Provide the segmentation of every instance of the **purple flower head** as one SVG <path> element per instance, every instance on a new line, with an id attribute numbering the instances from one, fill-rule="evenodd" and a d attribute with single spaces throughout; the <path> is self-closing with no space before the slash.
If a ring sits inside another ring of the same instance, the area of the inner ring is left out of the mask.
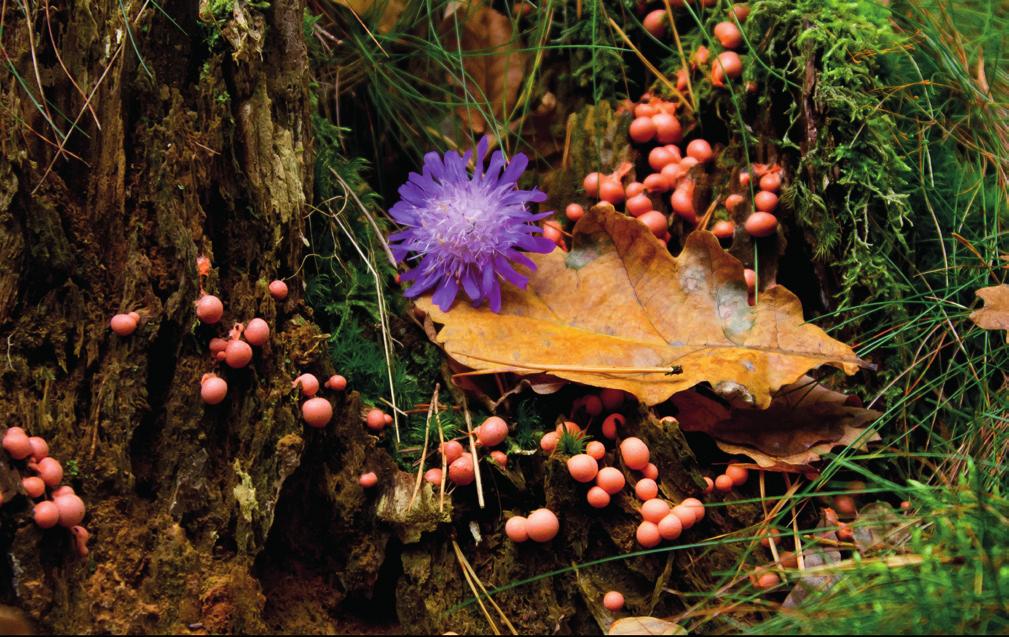
<path id="1" fill-rule="evenodd" d="M 535 264 L 519 250 L 549 254 L 556 245 L 541 235 L 541 229 L 535 222 L 553 213 L 532 214 L 526 204 L 545 201 L 547 195 L 537 189 L 527 191 L 518 189 L 517 180 L 528 164 L 527 156 L 518 152 L 507 164 L 501 151 L 494 151 L 485 167 L 489 139 L 485 136 L 477 145 L 474 171 L 467 168 L 473 152 L 447 152 L 443 157 L 434 151 L 425 155 L 422 174 L 411 173 L 407 182 L 398 190 L 401 198 L 388 212 L 404 229 L 391 235 L 389 241 L 394 256 L 400 262 L 413 261 L 417 264 L 400 278 L 413 283 L 404 294 L 411 299 L 434 289 L 432 300 L 445 312 L 452 306 L 461 286 L 475 307 L 487 300 L 491 311 L 498 312 L 501 306 L 501 279 L 524 289 L 529 280 L 513 268 L 515 262 L 535 270 Z"/>

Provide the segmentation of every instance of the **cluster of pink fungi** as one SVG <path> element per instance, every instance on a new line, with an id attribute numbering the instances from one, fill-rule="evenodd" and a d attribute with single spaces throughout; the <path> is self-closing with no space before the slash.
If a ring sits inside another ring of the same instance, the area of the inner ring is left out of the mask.
<path id="1" fill-rule="evenodd" d="M 2 442 L 3 449 L 14 462 L 21 475 L 32 474 L 21 479 L 21 487 L 24 493 L 33 503 L 33 515 L 35 523 L 41 528 L 46 529 L 59 525 L 68 529 L 73 537 L 76 552 L 82 557 L 87 556 L 89 533 L 81 524 L 85 515 L 85 504 L 69 485 L 61 485 L 65 472 L 59 461 L 49 456 L 49 446 L 42 437 L 30 436 L 21 427 L 9 427 L 4 434 Z"/>
<path id="2" fill-rule="evenodd" d="M 223 363 L 234 370 L 244 368 L 251 362 L 254 354 L 253 347 L 263 347 L 268 343 L 270 336 L 270 326 L 264 319 L 257 317 L 250 320 L 248 324 L 234 323 L 227 338 L 213 337 L 209 340 L 208 347 L 214 363 Z M 317 428 L 325 427 L 331 420 L 333 413 L 332 405 L 327 399 L 316 396 L 321 385 L 315 375 L 306 373 L 293 380 L 292 388 L 299 388 L 307 400 L 301 405 L 302 417 L 308 425 Z M 219 325 L 226 309 L 220 297 L 206 293 L 202 286 L 203 279 L 210 273 L 210 260 L 202 256 L 197 259 L 198 274 L 201 280 L 200 297 L 195 303 L 196 316 L 203 325 Z M 217 405 L 224 401 L 228 392 L 228 382 L 216 373 L 208 372 L 201 377 L 201 398 L 207 405 Z M 110 322 L 111 329 L 118 335 L 124 337 L 131 335 L 137 328 L 142 317 L 136 312 L 115 315 Z M 269 293 L 275 301 L 285 301 L 289 292 L 287 284 L 281 280 L 273 280 L 268 286 Z M 346 390 L 347 382 L 343 376 L 334 375 L 325 382 L 326 388 L 336 391 Z"/>
<path id="3" fill-rule="evenodd" d="M 690 226 L 696 226 L 699 222 L 695 190 L 698 174 L 713 164 L 718 150 L 707 140 L 697 137 L 684 144 L 684 127 L 676 114 L 681 104 L 646 93 L 638 104 L 631 105 L 634 115 L 628 130 L 629 137 L 645 156 L 651 172 L 640 180 L 627 181 L 634 165 L 626 161 L 611 173 L 593 172 L 585 176 L 582 185 L 585 194 L 588 198 L 623 207 L 625 212 L 645 224 L 654 235 L 667 243 L 670 239 L 668 211 Z M 732 215 L 752 197 L 749 214 L 743 226 L 746 233 L 755 238 L 768 237 L 776 232 L 779 223 L 775 214 L 783 178 L 781 165 L 753 164 L 738 173 L 738 188 L 723 197 L 720 203 Z M 733 6 L 731 19 L 717 24 L 712 34 L 724 49 L 712 62 L 707 47 L 699 47 L 690 58 L 694 71 L 710 64 L 710 78 L 715 86 L 722 87 L 726 78 L 737 79 L 742 72 L 742 61 L 736 50 L 744 44 L 738 23 L 745 21 L 749 11 L 745 3 Z M 666 34 L 667 9 L 656 9 L 645 16 L 643 24 L 656 38 Z M 731 240 L 736 230 L 735 222 L 728 218 L 714 221 L 710 229 L 722 241 Z M 543 234 L 565 249 L 563 230 L 556 221 L 545 221 Z M 565 215 L 570 221 L 578 221 L 585 213 L 585 208 L 578 202 L 566 206 Z M 677 77 L 677 89 L 682 92 L 689 89 L 689 69 L 681 69 Z M 746 282 L 752 294 L 756 284 L 754 270 L 746 269 Z"/>

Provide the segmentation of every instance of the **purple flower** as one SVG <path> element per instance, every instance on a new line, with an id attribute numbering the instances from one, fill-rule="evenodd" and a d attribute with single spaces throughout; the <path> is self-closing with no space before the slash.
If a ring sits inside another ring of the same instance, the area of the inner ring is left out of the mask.
<path id="1" fill-rule="evenodd" d="M 513 268 L 515 262 L 535 270 L 535 264 L 519 250 L 548 253 L 554 249 L 554 243 L 540 235 L 541 229 L 535 222 L 553 213 L 532 214 L 527 207 L 528 202 L 543 202 L 547 195 L 537 189 L 527 191 L 518 189 L 517 180 L 528 164 L 527 156 L 518 152 L 507 164 L 501 151 L 493 152 L 484 170 L 489 140 L 485 136 L 476 147 L 475 169 L 471 173 L 467 167 L 473 152 L 447 152 L 443 157 L 434 151 L 425 155 L 422 174 L 411 173 L 407 182 L 398 190 L 401 198 L 388 212 L 404 229 L 391 235 L 389 241 L 394 256 L 400 262 L 412 261 L 417 264 L 400 279 L 412 282 L 405 294 L 410 299 L 433 290 L 433 301 L 444 311 L 450 310 L 461 287 L 476 307 L 486 300 L 491 310 L 498 313 L 501 306 L 501 279 L 524 289 L 529 280 Z"/>

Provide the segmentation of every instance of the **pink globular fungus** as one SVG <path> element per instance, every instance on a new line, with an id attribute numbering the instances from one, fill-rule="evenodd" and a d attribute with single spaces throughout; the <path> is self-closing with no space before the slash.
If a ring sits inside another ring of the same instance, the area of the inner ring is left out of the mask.
<path id="1" fill-rule="evenodd" d="M 658 486 L 654 480 L 648 478 L 644 478 L 635 483 L 635 493 L 638 498 L 643 501 L 648 501 L 658 496 Z"/>
<path id="2" fill-rule="evenodd" d="M 639 545 L 646 549 L 656 547 L 661 541 L 661 536 L 658 527 L 655 523 L 646 520 L 640 523 L 636 531 L 636 539 Z"/>
<path id="3" fill-rule="evenodd" d="M 359 484 L 364 488 L 368 489 L 374 487 L 378 482 L 378 476 L 373 472 L 367 472 L 362 474 L 359 478 Z"/>
<path id="4" fill-rule="evenodd" d="M 254 318 L 247 325 L 244 332 L 244 336 L 247 342 L 254 346 L 260 347 L 264 345 L 268 342 L 270 334 L 270 328 L 266 321 L 260 318 Z"/>
<path id="5" fill-rule="evenodd" d="M 249 344 L 240 340 L 231 340 L 228 344 L 225 353 L 225 361 L 228 366 L 237 369 L 243 368 L 249 364 L 253 356 L 253 351 Z"/>
<path id="6" fill-rule="evenodd" d="M 302 394 L 307 397 L 311 397 L 315 396 L 319 389 L 319 382 L 316 376 L 309 373 L 298 376 L 292 383 L 292 388 L 300 387 Z"/>
<path id="7" fill-rule="evenodd" d="M 670 513 L 670 508 L 667 502 L 658 498 L 653 498 L 644 502 L 641 507 L 641 514 L 643 519 L 657 524 L 663 518 Z"/>
<path id="8" fill-rule="evenodd" d="M 596 478 L 596 484 L 610 495 L 618 493 L 625 487 L 626 480 L 622 472 L 614 467 L 604 467 L 598 471 Z"/>
<path id="9" fill-rule="evenodd" d="M 459 486 L 466 486 L 472 483 L 475 479 L 475 469 L 472 456 L 468 453 L 464 453 L 449 465 L 448 469 L 449 473 L 448 478 L 455 484 Z"/>
<path id="10" fill-rule="evenodd" d="M 669 512 L 657 525 L 661 538 L 668 541 L 677 539 L 681 535 L 684 528 L 679 517 Z"/>
<path id="11" fill-rule="evenodd" d="M 33 436 L 28 439 L 31 450 L 31 458 L 37 462 L 49 455 L 49 447 L 47 443 L 43 438 L 37 436 Z"/>
<path id="12" fill-rule="evenodd" d="M 55 503 L 51 501 L 45 501 L 35 504 L 33 512 L 33 517 L 36 525 L 43 529 L 47 529 L 56 526 L 60 518 L 60 514 L 59 509 Z"/>
<path id="13" fill-rule="evenodd" d="M 205 374 L 201 381 L 201 397 L 204 402 L 209 405 L 215 405 L 221 403 L 227 395 L 228 387 L 227 382 L 223 379 L 214 374 Z"/>
<path id="14" fill-rule="evenodd" d="M 223 304 L 219 298 L 213 295 L 205 294 L 196 302 L 196 309 L 197 315 L 200 321 L 205 324 L 212 325 L 218 323 L 224 315 L 224 308 Z"/>
<path id="15" fill-rule="evenodd" d="M 495 464 L 502 468 L 506 467 L 508 463 L 508 458 L 507 454 L 499 450 L 495 450 L 490 452 L 490 457 Z"/>
<path id="16" fill-rule="evenodd" d="M 526 521 L 526 528 L 529 538 L 536 542 L 548 542 L 555 538 L 559 531 L 559 521 L 556 515 L 548 509 L 542 508 L 531 512 Z"/>
<path id="17" fill-rule="evenodd" d="M 493 416 L 483 422 L 479 428 L 478 439 L 481 445 L 485 447 L 493 447 L 499 445 L 507 438 L 509 431 L 507 423 L 501 417 Z"/>
<path id="18" fill-rule="evenodd" d="M 279 280 L 272 280 L 268 287 L 271 297 L 278 301 L 282 301 L 286 299 L 289 291 L 287 285 L 284 281 L 277 279 Z"/>
<path id="19" fill-rule="evenodd" d="M 24 478 L 22 481 L 22 487 L 29 498 L 35 499 L 41 497 L 45 492 L 46 484 L 40 477 L 32 477 Z"/>
<path id="20" fill-rule="evenodd" d="M 116 314 L 110 321 L 110 327 L 115 334 L 123 337 L 131 335 L 137 328 L 138 322 L 134 317 L 129 314 Z"/>
<path id="21" fill-rule="evenodd" d="M 629 469 L 640 470 L 645 468 L 649 462 L 649 451 L 645 443 L 638 438 L 634 437 L 630 437 L 623 440 L 620 445 L 620 451 L 621 457 L 624 463 Z"/>
<path id="22" fill-rule="evenodd" d="M 604 595 L 603 602 L 604 608 L 611 612 L 617 612 L 623 609 L 625 601 L 624 596 L 620 593 L 616 591 L 609 591 Z"/>
<path id="23" fill-rule="evenodd" d="M 324 398 L 318 397 L 308 399 L 302 406 L 302 414 L 303 418 L 308 425 L 317 428 L 322 428 L 326 426 L 332 418 L 333 412 L 333 408 L 329 401 Z"/>
<path id="24" fill-rule="evenodd" d="M 620 414 L 614 413 L 605 418 L 602 424 L 602 432 L 605 437 L 612 440 L 616 438 L 618 427 L 622 427 L 625 423 L 625 418 Z"/>
<path id="25" fill-rule="evenodd" d="M 54 488 L 62 481 L 64 473 L 62 466 L 55 458 L 47 457 L 40 460 L 37 464 L 36 470 L 39 476 L 48 487 Z"/>
<path id="26" fill-rule="evenodd" d="M 577 454 L 568 459 L 567 466 L 569 472 L 573 479 L 579 482 L 589 482 L 593 480 L 597 474 L 598 470 L 598 463 L 593 457 L 587 454 Z"/>
<path id="27" fill-rule="evenodd" d="M 465 451 L 461 443 L 453 439 L 442 444 L 440 451 L 445 459 L 446 463 L 450 464 L 463 455 Z"/>
<path id="28" fill-rule="evenodd" d="M 58 510 L 59 518 L 59 524 L 64 527 L 69 528 L 79 525 L 85 515 L 85 505 L 82 499 L 76 495 L 71 494 L 55 498 L 54 502 Z"/>
<path id="29" fill-rule="evenodd" d="M 604 508 L 608 506 L 611 500 L 610 494 L 600 486 L 593 486 L 588 491 L 586 495 L 587 502 L 594 508 Z"/>
<path id="30" fill-rule="evenodd" d="M 369 430 L 380 432 L 386 427 L 385 414 L 381 409 L 373 408 L 366 413 L 366 424 Z"/>
<path id="31" fill-rule="evenodd" d="M 598 441 L 590 441 L 586 446 L 586 454 L 598 461 L 602 460 L 605 456 L 606 450 L 604 445 Z"/>
<path id="32" fill-rule="evenodd" d="M 443 473 L 441 468 L 432 468 L 425 472 L 424 476 L 424 480 L 428 483 L 432 485 L 436 486 L 440 485 L 442 481 Z"/>
<path id="33" fill-rule="evenodd" d="M 519 543 L 525 542 L 530 538 L 527 529 L 527 518 L 520 516 L 513 516 L 506 521 L 505 530 L 507 537 L 514 542 Z"/>
<path id="34" fill-rule="evenodd" d="M 336 391 L 344 391 L 347 386 L 347 379 L 340 375 L 333 375 L 326 381 L 325 386 L 329 389 Z"/>
<path id="35" fill-rule="evenodd" d="M 32 451 L 31 445 L 29 438 L 21 428 L 17 427 L 12 427 L 7 430 L 4 436 L 2 443 L 4 449 L 14 460 L 21 460 L 31 455 Z"/>

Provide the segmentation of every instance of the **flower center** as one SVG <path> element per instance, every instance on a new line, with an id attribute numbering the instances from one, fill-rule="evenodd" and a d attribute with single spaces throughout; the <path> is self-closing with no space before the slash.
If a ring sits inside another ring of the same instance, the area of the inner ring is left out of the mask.
<path id="1" fill-rule="evenodd" d="M 444 189 L 422 220 L 422 227 L 430 243 L 436 245 L 439 250 L 449 253 L 452 257 L 469 262 L 484 263 L 493 255 L 499 243 L 496 239 L 501 227 L 501 219 L 487 192 L 480 185 L 469 182 Z"/>

